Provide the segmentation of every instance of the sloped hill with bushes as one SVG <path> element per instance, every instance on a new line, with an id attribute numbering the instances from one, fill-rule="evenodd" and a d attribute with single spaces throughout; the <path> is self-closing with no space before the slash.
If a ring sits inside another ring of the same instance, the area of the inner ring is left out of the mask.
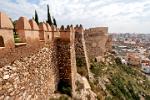
<path id="1" fill-rule="evenodd" d="M 121 63 L 121 61 L 117 56 L 115 59 L 115 56 L 109 53 L 105 56 L 105 61 L 103 62 L 98 62 L 94 61 L 91 63 L 91 67 L 90 69 L 92 73 L 94 78 L 90 81 L 90 84 L 92 89 L 97 95 L 97 99 L 100 100 L 142 100 L 150 100 L 150 82 L 146 76 L 137 68 L 131 67 L 133 66 L 128 66 Z"/>

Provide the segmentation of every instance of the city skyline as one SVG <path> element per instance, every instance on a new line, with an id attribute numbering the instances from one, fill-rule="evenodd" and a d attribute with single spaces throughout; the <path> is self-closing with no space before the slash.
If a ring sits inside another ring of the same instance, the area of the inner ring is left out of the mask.
<path id="1" fill-rule="evenodd" d="M 65 0 L 31 0 L 33 1 L 27 0 L 0 0 L 1 8 L 0 6 L 0 11 L 5 12 L 14 20 L 19 19 L 17 18 L 21 16 L 25 16 L 31 19 L 34 15 L 34 11 L 37 10 L 39 17 L 40 21 L 45 21 L 47 17 L 47 10 L 46 5 L 49 4 L 52 16 L 55 16 L 56 20 L 59 25 L 65 24 L 63 25 L 72 24 L 83 24 L 84 28 L 95 27 L 104 26 L 109 27 L 109 33 L 118 32 L 146 33 L 150 33 L 150 28 L 149 30 L 150 22 L 149 18 L 150 16 L 150 9 L 149 11 L 150 5 L 150 1 L 148 0 L 125 0 L 127 1 L 119 0 L 104 0 L 106 1 L 98 0 L 71 0 L 73 1 Z"/>

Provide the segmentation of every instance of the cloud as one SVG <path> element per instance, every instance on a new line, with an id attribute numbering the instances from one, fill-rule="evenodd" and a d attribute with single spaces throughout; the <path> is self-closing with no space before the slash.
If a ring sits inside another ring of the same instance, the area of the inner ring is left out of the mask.
<path id="1" fill-rule="evenodd" d="M 90 27 L 99 26 L 108 26 L 110 32 L 142 32 L 146 33 L 150 32 L 149 26 L 150 26 L 148 22 L 150 22 L 150 9 L 149 11 L 150 5 L 150 1 L 148 0 L 104 0 L 70 0 L 31 0 L 0 0 L 1 8 L 0 6 L 0 11 L 3 11 L 7 13 L 10 17 L 14 19 L 18 19 L 19 16 L 26 16 L 31 19 L 34 14 L 35 9 L 37 10 L 40 20 L 42 21 L 46 20 L 47 14 L 47 10 L 46 5 L 49 4 L 50 6 L 51 14 L 56 17 L 57 21 L 59 25 L 64 24 L 64 25 L 71 24 L 83 24 L 86 28 Z"/>

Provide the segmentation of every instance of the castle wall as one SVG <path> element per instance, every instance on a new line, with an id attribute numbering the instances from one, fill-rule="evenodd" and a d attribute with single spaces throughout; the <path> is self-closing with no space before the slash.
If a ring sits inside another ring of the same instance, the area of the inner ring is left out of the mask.
<path id="1" fill-rule="evenodd" d="M 33 99 L 40 100 L 42 99 L 47 100 L 54 92 L 58 90 L 59 83 L 63 82 L 62 81 L 67 83 L 71 88 L 71 95 L 74 94 L 75 90 L 76 63 L 75 55 L 74 38 L 74 34 L 73 27 L 69 27 L 69 25 L 66 30 L 60 31 L 54 26 L 50 27 L 49 25 L 44 23 L 39 23 L 39 27 L 34 20 L 29 20 L 29 21 L 24 17 L 20 17 L 16 24 L 15 29 L 21 40 L 21 42 L 25 43 L 26 44 L 18 43 L 11 43 L 17 47 L 15 47 L 11 49 L 8 49 L 0 50 L 0 99 L 14 99 L 18 100 L 27 99 Z M 9 42 L 14 40 L 13 33 L 13 28 L 9 28 L 10 32 L 6 29 L 2 28 L 0 28 L 2 31 L 1 35 L 2 33 L 3 39 L 6 46 Z M 12 33 L 10 34 L 5 34 L 6 31 L 8 33 Z M 9 48 L 13 46 L 9 45 L 8 45 Z M 1 24 L 0 24 L 0 26 L 5 26 Z M 6 43 L 5 41 L 9 41 L 8 40 L 10 41 Z M 39 45 L 34 45 L 34 44 L 38 44 Z"/>
<path id="2" fill-rule="evenodd" d="M 32 100 L 30 99 L 39 100 L 48 100 L 50 96 L 50 95 L 54 94 L 54 93 L 57 89 L 58 77 L 59 79 L 58 72 L 57 64 L 55 49 L 54 51 L 53 45 L 51 45 L 42 48 L 35 53 L 31 55 L 14 61 L 0 68 L 0 99 L 19 100 Z"/>
<path id="3" fill-rule="evenodd" d="M 40 38 L 39 40 L 39 27 L 36 22 L 32 19 L 33 20 L 29 20 L 29 21 L 31 28 L 33 38 L 34 37 L 33 41 L 34 39 L 34 42 L 37 42 L 35 43 L 39 42 Z"/>
<path id="4" fill-rule="evenodd" d="M 46 23 L 47 30 L 46 33 L 45 38 L 47 42 L 54 40 L 54 35 L 53 37 L 52 29 L 48 23 Z"/>
<path id="5" fill-rule="evenodd" d="M 13 30 L 11 29 L 12 30 L 6 29 L 0 29 L 0 36 L 2 36 L 3 37 L 4 45 L 5 48 L 14 48 L 14 40 L 13 37 L 14 39 L 13 34 Z"/>
<path id="6" fill-rule="evenodd" d="M 79 59 L 80 59 L 84 66 L 85 65 L 86 67 L 86 64 L 84 52 L 82 38 L 83 38 L 82 35 L 82 30 L 80 31 L 76 30 L 75 33 L 75 44 L 76 58 Z"/>
<path id="7" fill-rule="evenodd" d="M 14 39 L 13 34 L 13 26 L 8 16 L 4 13 L 0 12 L 0 35 L 3 39 L 3 41 L 0 41 L 4 43 L 4 47 L 7 48 L 14 48 L 14 41 L 13 37 Z"/>
<path id="8" fill-rule="evenodd" d="M 34 20 L 29 20 L 24 17 L 20 17 L 16 24 L 15 29 L 20 38 L 23 43 L 14 43 L 14 39 L 13 26 L 9 18 L 6 14 L 0 12 L 0 45 L 5 47 L 0 47 L 0 99 L 21 100 L 28 99 L 28 100 L 32 99 L 39 100 L 46 100 L 56 91 L 65 83 L 66 85 L 70 86 L 71 90 L 71 95 L 74 96 L 75 92 L 76 85 L 75 84 L 77 71 L 76 66 L 76 58 L 81 58 L 89 71 L 89 63 L 88 58 L 94 58 L 98 56 L 103 55 L 106 50 L 106 44 L 110 44 L 107 40 L 108 35 L 107 34 L 108 28 L 95 28 L 88 30 L 84 32 L 81 26 L 74 29 L 73 26 L 67 26 L 67 28 L 61 28 L 59 29 L 54 26 L 50 26 L 46 23 L 39 23 L 39 27 Z"/>
<path id="9" fill-rule="evenodd" d="M 35 39 L 32 38 L 35 38 L 31 35 L 33 35 L 31 31 L 31 27 L 26 17 L 20 17 L 19 20 L 17 20 L 15 28 L 16 28 L 16 31 L 19 36 L 19 38 L 22 40 L 20 41 L 26 43 L 30 44 L 33 42 L 31 41 Z"/>
<path id="10" fill-rule="evenodd" d="M 76 26 L 75 29 L 75 49 L 76 59 L 77 63 L 78 63 L 82 64 L 80 65 L 77 64 L 77 67 L 84 67 L 87 73 L 88 71 L 89 73 L 89 61 L 88 61 L 86 49 L 84 37 L 84 31 L 82 26 L 80 24 L 80 27 Z"/>
<path id="11" fill-rule="evenodd" d="M 45 41 L 45 39 L 44 39 L 46 34 L 47 28 L 45 24 L 46 23 L 40 23 L 39 26 L 39 33 L 40 31 L 39 36 L 40 40 L 44 40 Z"/>
<path id="12" fill-rule="evenodd" d="M 52 32 L 53 36 L 52 34 L 52 39 L 55 37 L 60 37 L 60 35 L 59 28 L 57 28 L 53 25 L 51 26 Z"/>
<path id="13" fill-rule="evenodd" d="M 39 100 L 48 100 L 50 96 L 50 95 L 54 94 L 55 91 L 57 91 L 57 87 L 59 79 L 59 71 L 57 67 L 56 50 L 56 44 L 53 42 L 51 40 L 49 44 L 42 43 L 44 42 L 39 42 L 39 30 L 37 25 L 33 20 L 29 21 L 24 17 L 22 17 L 17 21 L 16 26 L 16 30 L 19 35 L 19 36 L 24 43 L 31 44 L 29 45 L 18 45 L 17 47 L 13 47 L 17 44 L 14 43 L 13 28 L 9 26 L 13 24 L 8 20 L 5 20 L 11 23 L 7 23 L 2 21 L 5 19 L 1 19 L 0 28 L 0 34 L 4 41 L 4 48 L 8 47 L 12 49 L 0 49 L 0 99 L 13 100 L 32 100 L 30 99 Z M 39 44 L 35 45 L 31 43 Z M 44 33 L 46 30 L 45 28 Z"/>
<path id="14" fill-rule="evenodd" d="M 113 36 L 109 35 L 106 43 L 106 49 L 108 52 L 112 51 L 112 37 Z"/>
<path id="15" fill-rule="evenodd" d="M 106 27 L 100 27 L 98 28 L 93 28 L 86 30 L 85 31 L 85 42 L 87 50 L 87 53 L 90 60 L 94 59 L 99 56 L 104 56 L 104 54 L 106 51 L 106 44 L 108 37 L 108 28 Z"/>
<path id="16" fill-rule="evenodd" d="M 75 82 L 76 78 L 75 80 L 76 72 L 76 62 L 75 55 L 74 42 L 74 38 L 73 27 L 72 29 L 68 27 L 66 30 L 62 29 L 60 31 L 60 38 L 59 38 L 55 41 L 57 41 L 57 55 L 58 61 L 59 75 L 60 79 L 58 87 L 61 88 L 61 84 L 66 84 L 66 87 L 71 87 L 72 89 L 72 94 L 74 94 L 75 90 Z"/>

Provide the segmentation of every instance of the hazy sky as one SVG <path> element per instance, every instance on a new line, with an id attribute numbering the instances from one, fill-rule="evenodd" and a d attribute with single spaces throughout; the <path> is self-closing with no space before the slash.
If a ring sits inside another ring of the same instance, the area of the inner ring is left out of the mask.
<path id="1" fill-rule="evenodd" d="M 41 20 L 42 21 L 46 20 L 47 14 L 47 10 L 46 5 L 49 4 L 52 15 L 56 18 L 58 24 L 60 25 L 65 24 L 63 25 L 72 24 L 78 24 L 82 23 L 85 28 L 91 27 L 108 26 L 109 28 L 109 32 L 135 32 L 146 33 L 150 33 L 150 0 L 0 0 L 0 11 L 5 12 L 13 19 L 17 19 L 21 16 L 25 16 L 29 18 L 33 18 L 31 17 L 34 16 L 34 10 L 36 9 L 38 13 L 40 21 Z"/>

